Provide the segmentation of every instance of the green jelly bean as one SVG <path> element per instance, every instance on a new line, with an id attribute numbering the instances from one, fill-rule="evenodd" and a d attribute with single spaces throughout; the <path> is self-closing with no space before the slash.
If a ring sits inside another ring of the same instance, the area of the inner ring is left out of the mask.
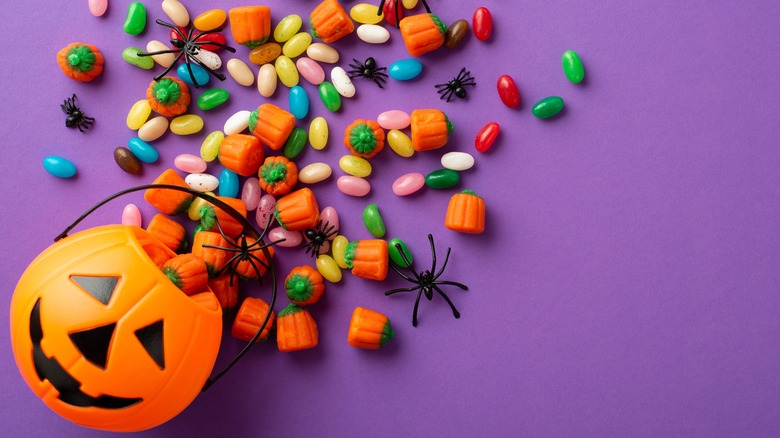
<path id="1" fill-rule="evenodd" d="M 319 94 L 328 111 L 335 112 L 339 110 L 341 106 L 341 97 L 334 85 L 327 81 L 323 81 L 319 86 Z"/>
<path id="2" fill-rule="evenodd" d="M 148 70 L 154 68 L 154 61 L 151 56 L 141 57 L 137 54 L 144 51 L 142 49 L 135 47 L 127 47 L 122 53 L 122 58 L 130 64 L 143 69 Z"/>
<path id="3" fill-rule="evenodd" d="M 144 30 L 147 18 L 147 12 L 145 7 L 141 2 L 135 1 L 137 2 L 131 2 L 128 7 L 126 19 L 123 28 L 125 32 L 131 35 L 138 35 Z"/>
<path id="4" fill-rule="evenodd" d="M 407 245 L 400 238 L 394 238 L 388 241 L 388 251 L 390 259 L 397 265 L 403 268 L 409 268 L 413 262 L 413 258 L 411 253 Z M 402 251 L 406 258 L 409 262 L 408 266 L 401 255 Z M 401 251 L 398 250 L 397 246 L 400 246 Z"/>
<path id="5" fill-rule="evenodd" d="M 386 227 L 376 204 L 370 204 L 363 210 L 363 222 L 370 233 L 377 238 L 383 238 L 386 232 Z"/>
<path id="6" fill-rule="evenodd" d="M 426 185 L 435 189 L 443 189 L 452 187 L 458 184 L 460 180 L 459 172 L 449 169 L 439 169 L 429 173 L 425 178 Z"/>
<path id="7" fill-rule="evenodd" d="M 291 160 L 295 159 L 303 150 L 305 148 L 307 140 L 307 133 L 305 129 L 299 128 L 295 128 L 288 138 L 284 146 L 283 151 L 284 156 Z"/>
<path id="8" fill-rule="evenodd" d="M 546 119 L 554 116 L 560 113 L 564 107 L 564 101 L 561 97 L 555 96 L 550 96 L 539 101 L 532 107 L 532 112 L 537 118 Z"/>
<path id="9" fill-rule="evenodd" d="M 582 61 L 577 53 L 571 50 L 567 50 L 562 57 L 562 64 L 564 72 L 569 81 L 576 84 L 581 82 L 584 78 L 585 73 Z"/>
<path id="10" fill-rule="evenodd" d="M 197 101 L 197 106 L 202 110 L 210 110 L 217 107 L 221 105 L 227 101 L 229 97 L 229 93 L 227 90 L 220 88 L 214 88 L 207 91 L 200 95 Z"/>

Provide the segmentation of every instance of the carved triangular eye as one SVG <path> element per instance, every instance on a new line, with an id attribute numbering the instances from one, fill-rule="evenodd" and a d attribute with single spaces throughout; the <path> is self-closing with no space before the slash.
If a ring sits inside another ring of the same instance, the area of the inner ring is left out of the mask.
<path id="1" fill-rule="evenodd" d="M 105 277 L 77 276 L 73 275 L 69 278 L 76 283 L 79 287 L 106 306 L 114 294 L 119 277 Z"/>
<path id="2" fill-rule="evenodd" d="M 136 336 L 142 345 L 161 370 L 165 369 L 163 338 L 163 319 L 135 331 Z"/>
<path id="3" fill-rule="evenodd" d="M 77 332 L 73 332 L 69 334 L 70 339 L 76 347 L 88 361 L 105 370 L 107 362 L 108 354 L 111 341 L 116 326 L 116 322 L 107 325 Z"/>

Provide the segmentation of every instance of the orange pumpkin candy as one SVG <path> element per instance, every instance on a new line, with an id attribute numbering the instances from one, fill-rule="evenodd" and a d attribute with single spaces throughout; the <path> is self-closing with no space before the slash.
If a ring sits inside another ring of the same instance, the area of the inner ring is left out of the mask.
<path id="1" fill-rule="evenodd" d="M 249 123 L 249 130 L 265 145 L 274 150 L 279 150 L 282 148 L 295 127 L 295 117 L 289 112 L 269 103 L 266 103 L 261 105 L 250 114 Z"/>
<path id="2" fill-rule="evenodd" d="M 174 117 L 185 113 L 191 101 L 191 96 L 187 85 L 180 79 L 170 76 L 166 76 L 157 81 L 152 81 L 147 89 L 146 94 L 147 100 L 153 110 L 163 116 L 170 117 Z"/>
<path id="3" fill-rule="evenodd" d="M 425 13 L 406 17 L 400 21 L 400 29 L 404 42 L 409 53 L 413 56 L 419 56 L 439 48 L 443 45 L 446 31 L 446 25 L 434 14 Z"/>
<path id="4" fill-rule="evenodd" d="M 277 319 L 277 346 L 280 351 L 285 352 L 289 352 L 312 348 L 318 345 L 318 331 L 316 323 L 309 312 L 305 309 L 291 302 L 286 308 L 279 312 Z"/>
<path id="5" fill-rule="evenodd" d="M 186 236 L 186 230 L 180 223 L 162 214 L 156 214 L 147 227 L 147 231 L 174 252 L 182 252 L 187 249 L 188 243 Z"/>
<path id="6" fill-rule="evenodd" d="M 283 156 L 274 156 L 266 158 L 258 173 L 260 187 L 269 194 L 275 196 L 279 196 L 284 195 L 290 192 L 298 182 L 298 170 L 297 166 L 294 162 Z"/>
<path id="7" fill-rule="evenodd" d="M 208 280 L 208 274 L 206 265 L 203 259 L 192 254 L 181 254 L 168 260 L 162 267 L 162 271 L 168 278 L 172 282 L 187 295 L 190 295 L 207 290 Z"/>
<path id="8" fill-rule="evenodd" d="M 252 135 L 238 134 L 231 134 L 224 138 L 219 148 L 219 160 L 222 165 L 228 169 L 242 176 L 249 176 L 255 174 L 258 170 L 264 158 L 264 149 L 258 138 Z"/>
<path id="9" fill-rule="evenodd" d="M 230 248 L 230 245 L 219 232 L 199 231 L 194 235 L 192 250 L 192 254 L 201 258 L 206 263 L 208 275 L 213 278 L 219 276 L 222 269 L 234 254 L 229 251 L 219 248 Z"/>
<path id="10" fill-rule="evenodd" d="M 317 270 L 308 265 L 304 265 L 293 268 L 285 280 L 285 285 L 287 296 L 293 303 L 300 305 L 307 305 L 314 304 L 319 301 L 325 291 L 325 286 L 323 277 Z"/>
<path id="11" fill-rule="evenodd" d="M 231 238 L 235 238 L 243 232 L 244 226 L 231 216 L 230 214 L 210 203 L 206 203 L 198 212 L 200 219 L 202 229 L 206 231 L 218 231 L 220 227 L 225 234 Z M 217 199 L 227 204 L 245 217 L 247 213 L 246 207 L 242 200 L 228 197 L 216 196 Z M 219 226 L 217 224 L 218 220 Z"/>
<path id="12" fill-rule="evenodd" d="M 376 350 L 384 346 L 394 335 L 394 331 L 387 316 L 375 311 L 357 306 L 353 312 L 350 323 L 348 335 L 348 341 L 349 345 L 359 348 Z"/>
<path id="13" fill-rule="evenodd" d="M 277 221 L 285 230 L 292 231 L 300 231 L 315 227 L 320 222 L 320 212 L 318 204 L 313 192 L 308 188 L 303 188 L 288 194 L 277 201 L 274 214 Z"/>
<path id="14" fill-rule="evenodd" d="M 194 196 L 188 193 L 175 190 L 156 188 L 148 189 L 144 192 L 144 199 L 163 213 L 170 215 L 176 215 L 185 211 L 189 208 Z M 184 179 L 173 169 L 166 169 L 153 182 L 153 184 L 162 184 L 171 185 L 189 188 Z"/>
<path id="15" fill-rule="evenodd" d="M 419 109 L 413 111 L 410 117 L 412 144 L 415 151 L 426 151 L 440 148 L 447 143 L 451 132 L 454 130 L 454 126 L 442 111 L 435 109 Z"/>
<path id="16" fill-rule="evenodd" d="M 266 6 L 244 6 L 242 7 L 236 7 L 229 10 L 230 27 L 236 43 L 244 45 L 250 48 L 256 47 L 266 42 L 271 34 L 271 21 L 270 8 Z"/>
<path id="17" fill-rule="evenodd" d="M 344 143 L 353 155 L 364 158 L 371 158 L 378 154 L 384 147 L 385 134 L 383 129 L 379 126 L 377 122 L 370 120 L 357 119 L 345 129 L 345 136 Z"/>
<path id="18" fill-rule="evenodd" d="M 249 342 L 254 338 L 258 330 L 264 321 L 270 309 L 269 305 L 263 299 L 252 297 L 247 297 L 240 307 L 233 324 L 231 333 L 235 338 Z M 268 317 L 268 321 L 256 341 L 258 343 L 266 340 L 269 336 L 275 320 L 275 315 L 272 310 Z"/>
<path id="19" fill-rule="evenodd" d="M 358 277 L 374 280 L 381 281 L 385 280 L 388 272 L 388 261 L 389 255 L 387 241 L 379 239 L 373 239 L 369 240 L 362 240 L 350 242 L 347 246 L 345 252 L 345 261 L 352 274 Z"/>
<path id="20" fill-rule="evenodd" d="M 100 75 L 103 71 L 104 57 L 94 45 L 77 42 L 68 45 L 57 53 L 57 63 L 65 74 L 75 80 L 81 82 L 87 82 L 91 81 Z"/>
<path id="21" fill-rule="evenodd" d="M 478 234 L 483 232 L 485 227 L 485 204 L 483 199 L 475 194 L 473 190 L 464 190 L 463 192 L 452 195 L 450 200 L 445 218 L 445 227 L 455 231 L 472 234 Z"/>
<path id="22" fill-rule="evenodd" d="M 320 38 L 323 42 L 328 43 L 335 41 L 353 32 L 355 28 L 354 24 L 350 17 L 341 5 L 337 0 L 324 0 L 310 13 L 309 22 L 313 38 Z"/>
<path id="23" fill-rule="evenodd" d="M 208 285 L 218 300 L 223 313 L 232 310 L 236 305 L 238 300 L 239 282 L 234 279 L 231 282 L 230 274 L 226 273 L 218 277 L 210 278 L 208 282 Z"/>

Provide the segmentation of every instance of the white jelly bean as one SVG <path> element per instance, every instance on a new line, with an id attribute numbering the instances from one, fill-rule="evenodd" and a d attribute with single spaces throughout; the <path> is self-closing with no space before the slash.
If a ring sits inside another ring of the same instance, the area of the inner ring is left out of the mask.
<path id="1" fill-rule="evenodd" d="M 386 42 L 390 39 L 390 34 L 388 30 L 381 26 L 373 24 L 362 24 L 357 29 L 357 35 L 362 41 L 373 44 L 381 44 Z"/>
<path id="2" fill-rule="evenodd" d="M 211 51 L 203 49 L 200 49 L 194 57 L 199 60 L 207 67 L 212 70 L 218 70 L 222 65 L 222 61 L 219 55 Z"/>
<path id="3" fill-rule="evenodd" d="M 274 64 L 264 64 L 259 68 L 257 79 L 257 87 L 260 94 L 264 97 L 271 97 L 274 93 L 277 86 L 278 78 Z"/>
<path id="4" fill-rule="evenodd" d="M 341 67 L 334 67 L 331 71 L 331 81 L 340 95 L 347 98 L 350 98 L 354 96 L 356 91 L 355 87 L 346 71 Z"/>
<path id="5" fill-rule="evenodd" d="M 165 54 L 153 55 L 152 58 L 157 64 L 165 68 L 171 66 L 175 60 L 176 55 L 171 53 L 163 53 Z M 152 40 L 147 43 L 146 48 L 146 52 L 156 52 L 161 51 L 172 50 L 168 46 L 161 42 L 156 40 Z"/>
<path id="6" fill-rule="evenodd" d="M 249 124 L 249 119 L 251 112 L 247 110 L 241 110 L 229 117 L 224 126 L 223 131 L 225 135 L 237 134 L 243 131 L 248 128 Z"/>
<path id="7" fill-rule="evenodd" d="M 280 241 L 276 245 L 280 247 L 295 247 L 299 246 L 303 242 L 303 238 L 300 232 L 296 231 L 288 231 L 281 227 L 277 227 L 270 230 L 268 234 L 268 238 L 271 242 L 275 242 Z M 282 241 L 279 240 L 285 239 Z"/>
<path id="8" fill-rule="evenodd" d="M 307 165 L 299 171 L 298 178 L 301 183 L 308 184 L 312 184 L 323 181 L 331 176 L 332 170 L 328 164 L 319 162 Z"/>
<path id="9" fill-rule="evenodd" d="M 124 208 L 122 214 L 121 221 L 122 225 L 127 225 L 141 227 L 142 225 L 142 218 L 141 213 L 139 209 L 136 205 L 132 204 L 127 204 Z"/>
<path id="10" fill-rule="evenodd" d="M 251 86 L 254 82 L 254 74 L 246 63 L 236 58 L 232 58 L 227 63 L 227 70 L 231 77 L 239 84 L 243 86 Z"/>
<path id="11" fill-rule="evenodd" d="M 163 116 L 157 116 L 145 122 L 138 131 L 138 137 L 145 142 L 150 142 L 158 139 L 168 130 L 169 122 L 167 118 Z"/>
<path id="12" fill-rule="evenodd" d="M 316 61 L 332 64 L 338 62 L 339 58 L 339 54 L 335 49 L 328 45 L 323 43 L 312 43 L 306 50 L 307 56 L 312 59 Z"/>
<path id="13" fill-rule="evenodd" d="M 399 130 L 407 128 L 410 124 L 410 115 L 404 111 L 398 110 L 391 110 L 381 113 L 377 118 L 377 122 L 383 129 L 390 130 L 394 129 Z"/>
<path id="14" fill-rule="evenodd" d="M 457 171 L 461 171 L 469 169 L 474 166 L 475 160 L 473 156 L 464 152 L 448 152 L 441 157 L 441 165 L 445 168 Z"/>
<path id="15" fill-rule="evenodd" d="M 185 27 L 189 24 L 190 19 L 188 11 L 182 3 L 177 0 L 162 0 L 162 9 L 172 22 L 178 26 Z"/>
<path id="16" fill-rule="evenodd" d="M 337 187 L 344 194 L 357 197 L 361 197 L 367 195 L 371 189 L 370 183 L 365 179 L 353 176 L 342 176 L 337 181 Z"/>
<path id="17" fill-rule="evenodd" d="M 250 177 L 245 180 L 242 190 L 241 199 L 246 207 L 247 211 L 253 211 L 258 207 L 261 196 L 261 187 L 258 178 L 254 177 Z"/>
<path id="18" fill-rule="evenodd" d="M 392 189 L 395 195 L 400 196 L 406 196 L 414 193 L 421 189 L 425 184 L 425 177 L 419 173 L 408 173 L 396 179 L 392 186 Z"/>
<path id="19" fill-rule="evenodd" d="M 199 173 L 193 173 L 185 176 L 185 181 L 189 187 L 196 191 L 203 192 L 212 192 L 217 189 L 219 185 L 219 181 L 217 177 L 209 174 Z"/>
<path id="20" fill-rule="evenodd" d="M 262 231 L 266 228 L 274 212 L 276 204 L 276 199 L 271 195 L 267 194 L 262 196 L 258 204 L 256 212 L 256 222 Z"/>

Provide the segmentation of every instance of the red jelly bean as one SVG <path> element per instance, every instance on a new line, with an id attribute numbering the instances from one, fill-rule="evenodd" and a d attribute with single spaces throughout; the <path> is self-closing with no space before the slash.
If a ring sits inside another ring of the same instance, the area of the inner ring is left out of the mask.
<path id="1" fill-rule="evenodd" d="M 199 37 L 196 41 L 206 43 L 211 42 L 226 45 L 226 37 L 220 33 L 210 33 Z M 186 37 L 184 38 L 172 28 L 170 32 L 170 39 L 175 40 L 184 41 L 188 35 L 189 30 L 181 26 L 177 26 L 178 30 Z M 200 47 L 205 50 L 216 51 L 222 49 L 219 46 L 211 44 L 202 44 Z M 201 31 L 193 29 L 193 37 Z"/>
<path id="2" fill-rule="evenodd" d="M 383 11 L 384 17 L 386 22 L 393 26 L 397 26 L 396 19 L 396 6 L 401 2 L 393 0 L 389 0 L 384 2 Z M 398 7 L 398 21 L 402 20 L 404 16 L 403 13 L 403 8 Z"/>
<path id="3" fill-rule="evenodd" d="M 490 122 L 483 127 L 477 134 L 475 141 L 475 147 L 478 152 L 486 152 L 492 146 L 500 132 L 500 125 L 495 122 Z"/>
<path id="4" fill-rule="evenodd" d="M 484 7 L 480 7 L 474 12 L 472 23 L 472 27 L 476 38 L 481 41 L 486 41 L 491 36 L 493 28 L 493 23 L 492 16 L 489 10 Z M 387 2 L 391 4 L 395 2 Z"/>
<path id="5" fill-rule="evenodd" d="M 510 108 L 515 108 L 519 106 L 520 102 L 520 93 L 513 79 L 508 75 L 502 75 L 497 82 L 497 87 L 498 93 L 503 103 Z"/>

